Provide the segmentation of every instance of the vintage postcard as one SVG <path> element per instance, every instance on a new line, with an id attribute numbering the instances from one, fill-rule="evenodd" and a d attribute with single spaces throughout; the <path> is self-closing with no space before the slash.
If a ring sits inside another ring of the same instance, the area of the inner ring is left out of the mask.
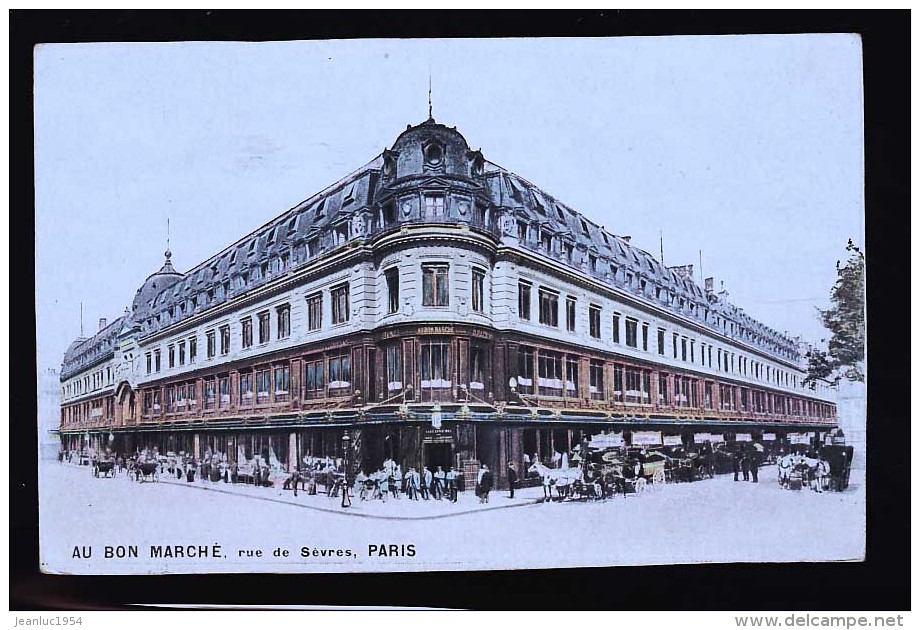
<path id="1" fill-rule="evenodd" d="M 856 35 L 787 36 L 50 44 L 35 48 L 36 284 L 39 381 L 41 570 L 64 574 L 374 572 L 567 567 L 714 562 L 859 561 L 865 553 L 865 354 L 863 284 L 863 129 L 861 44 Z"/>

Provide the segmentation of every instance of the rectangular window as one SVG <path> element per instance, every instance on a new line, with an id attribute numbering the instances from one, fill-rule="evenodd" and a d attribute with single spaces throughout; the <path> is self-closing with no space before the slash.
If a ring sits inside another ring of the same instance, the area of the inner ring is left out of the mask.
<path id="1" fill-rule="evenodd" d="M 264 369 L 256 371 L 256 399 L 259 404 L 263 404 L 268 403 L 270 399 L 271 373 L 270 369 Z"/>
<path id="2" fill-rule="evenodd" d="M 711 409 L 713 408 L 713 384 L 707 380 L 704 384 L 704 394 L 703 398 L 704 408 Z"/>
<path id="3" fill-rule="evenodd" d="M 178 361 L 180 366 L 183 366 L 185 364 L 186 354 L 186 342 L 181 340 L 178 344 Z"/>
<path id="4" fill-rule="evenodd" d="M 229 376 L 221 376 L 218 380 L 219 407 L 224 408 L 229 407 L 231 402 L 230 395 L 230 381 Z"/>
<path id="5" fill-rule="evenodd" d="M 189 338 L 189 362 L 193 364 L 196 362 L 197 354 L 197 337 Z"/>
<path id="6" fill-rule="evenodd" d="M 539 323 L 555 327 L 558 326 L 558 294 L 541 287 L 538 292 L 539 300 Z"/>
<path id="7" fill-rule="evenodd" d="M 444 264 L 422 264 L 423 284 L 423 306 L 449 306 L 448 265 Z"/>
<path id="8" fill-rule="evenodd" d="M 205 404 L 205 409 L 212 409 L 215 407 L 216 399 L 216 379 L 212 378 L 204 380 Z"/>
<path id="9" fill-rule="evenodd" d="M 149 353 L 146 353 L 146 370 L 147 374 L 151 374 L 152 372 L 152 353 L 147 352 Z"/>
<path id="10" fill-rule="evenodd" d="M 445 217 L 445 199 L 443 195 L 425 195 L 424 199 L 425 203 L 425 217 L 428 219 L 435 219 Z"/>
<path id="11" fill-rule="evenodd" d="M 253 343 L 253 334 L 252 321 L 251 317 L 241 320 L 241 328 L 242 348 L 246 349 L 251 347 Z"/>
<path id="12" fill-rule="evenodd" d="M 626 336 L 626 343 L 627 347 L 638 348 L 638 321 L 628 318 L 625 320 Z"/>
<path id="13" fill-rule="evenodd" d="M 290 381 L 290 365 L 285 365 L 283 366 L 276 366 L 274 369 L 274 385 L 275 401 L 280 402 L 287 401 L 289 397 Z"/>
<path id="14" fill-rule="evenodd" d="M 220 327 L 220 346 L 221 354 L 224 355 L 228 354 L 230 350 L 230 325 L 225 325 Z"/>
<path id="15" fill-rule="evenodd" d="M 154 360 L 155 372 L 159 373 L 161 369 L 161 357 L 160 350 L 158 349 L 154 351 Z"/>
<path id="16" fill-rule="evenodd" d="M 676 359 L 678 358 L 678 343 L 679 337 L 678 333 L 673 333 L 672 338 L 673 358 Z"/>
<path id="17" fill-rule="evenodd" d="M 648 343 L 649 323 L 642 323 L 642 351 L 648 351 Z"/>
<path id="18" fill-rule="evenodd" d="M 252 372 L 244 372 L 240 374 L 240 405 L 251 405 L 254 395 L 252 385 Z"/>
<path id="19" fill-rule="evenodd" d="M 618 313 L 614 313 L 612 321 L 613 335 L 613 343 L 620 343 L 620 323 L 621 315 Z"/>
<path id="20" fill-rule="evenodd" d="M 209 359 L 214 357 L 216 353 L 216 340 L 215 331 L 211 330 L 206 332 L 206 354 Z"/>
<path id="21" fill-rule="evenodd" d="M 351 387 L 350 356 L 347 352 L 342 354 L 328 358 L 328 367 L 329 381 L 328 386 L 330 395 L 345 395 L 349 393 Z"/>
<path id="22" fill-rule="evenodd" d="M 320 329 L 322 324 L 322 293 L 316 293 L 307 297 L 308 330 L 312 331 Z"/>
<path id="23" fill-rule="evenodd" d="M 482 312 L 484 309 L 484 293 L 485 271 L 478 268 L 473 268 L 471 273 L 472 277 L 471 293 L 471 307 L 474 312 Z"/>
<path id="24" fill-rule="evenodd" d="M 565 396 L 572 397 L 578 397 L 578 361 L 577 357 L 567 355 L 565 363 L 565 370 L 566 374 L 565 379 Z"/>
<path id="25" fill-rule="evenodd" d="M 270 315 L 268 311 L 265 311 L 258 314 L 259 328 L 259 343 L 264 344 L 270 342 Z"/>
<path id="26" fill-rule="evenodd" d="M 576 298 L 569 296 L 566 300 L 566 327 L 568 332 L 575 332 L 576 328 Z"/>
<path id="27" fill-rule="evenodd" d="M 665 330 L 660 327 L 657 331 L 657 350 L 658 354 L 663 356 L 665 353 Z"/>
<path id="28" fill-rule="evenodd" d="M 388 394 L 391 396 L 402 391 L 403 386 L 402 349 L 400 345 L 391 345 L 386 347 L 385 368 L 385 375 Z"/>
<path id="29" fill-rule="evenodd" d="M 290 304 L 284 304 L 276 307 L 276 313 L 278 330 L 277 335 L 277 339 L 284 339 L 290 336 Z"/>
<path id="30" fill-rule="evenodd" d="M 344 284 L 331 288 L 330 293 L 332 312 L 332 324 L 337 325 L 349 321 L 349 284 Z"/>
<path id="31" fill-rule="evenodd" d="M 643 399 L 643 393 L 647 399 L 647 390 L 643 392 L 642 373 L 637 367 L 626 366 L 624 371 L 625 381 L 625 393 L 624 402 L 629 403 L 638 404 L 649 401 Z"/>
<path id="32" fill-rule="evenodd" d="M 591 360 L 589 366 L 589 389 L 591 398 L 597 400 L 604 400 L 604 366 L 603 362 L 595 360 Z"/>
<path id="33" fill-rule="evenodd" d="M 528 226 L 527 222 L 519 221 L 517 223 L 517 237 L 520 242 L 526 242 L 527 240 Z"/>
<path id="34" fill-rule="evenodd" d="M 687 361 L 687 338 L 682 336 L 681 341 L 681 360 Z"/>
<path id="35" fill-rule="evenodd" d="M 531 300 L 531 284 L 524 281 L 519 281 L 518 302 L 519 319 L 530 320 Z"/>
<path id="36" fill-rule="evenodd" d="M 391 314 L 399 312 L 399 271 L 398 267 L 392 267 L 384 271 L 385 278 L 388 296 L 388 308 L 387 312 Z"/>
<path id="37" fill-rule="evenodd" d="M 591 337 L 600 339 L 601 335 L 601 307 L 597 305 L 591 304 L 589 307 L 589 333 Z M 615 315 L 614 317 L 615 321 L 617 319 Z"/>
<path id="38" fill-rule="evenodd" d="M 469 389 L 477 398 L 482 398 L 485 387 L 484 382 L 486 354 L 486 350 L 484 346 L 480 344 L 471 344 L 470 349 L 469 361 L 468 382 Z"/>
<path id="39" fill-rule="evenodd" d="M 517 388 L 519 393 L 524 394 L 534 394 L 534 352 L 533 348 L 526 346 L 519 346 L 518 351 L 518 367 Z"/>
<path id="40" fill-rule="evenodd" d="M 561 396 L 563 390 L 562 357 L 558 353 L 546 351 L 541 351 L 538 356 L 538 393 L 542 396 Z"/>
<path id="41" fill-rule="evenodd" d="M 175 368 L 175 347 L 172 345 L 168 345 L 168 364 L 169 368 Z"/>
<path id="42" fill-rule="evenodd" d="M 324 361 L 320 359 L 321 360 L 307 361 L 304 366 L 304 387 L 306 399 L 315 399 L 325 397 L 325 378 Z"/>
<path id="43" fill-rule="evenodd" d="M 422 400 L 429 400 L 434 401 L 441 400 L 442 394 L 449 394 L 452 383 L 452 373 L 450 361 L 450 343 L 446 341 L 426 341 L 420 345 L 420 362 L 421 390 Z"/>
<path id="44" fill-rule="evenodd" d="M 659 373 L 658 378 L 658 386 L 657 401 L 659 405 L 670 405 L 669 390 L 667 380 L 669 376 L 665 373 Z"/>

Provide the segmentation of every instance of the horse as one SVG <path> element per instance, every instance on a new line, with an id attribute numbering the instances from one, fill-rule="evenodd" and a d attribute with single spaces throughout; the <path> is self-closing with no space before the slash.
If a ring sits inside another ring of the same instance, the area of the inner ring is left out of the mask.
<path id="1" fill-rule="evenodd" d="M 528 473 L 537 473 L 543 478 L 544 496 L 544 501 L 549 501 L 552 499 L 551 492 L 551 488 L 555 486 L 559 500 L 563 500 L 569 496 L 572 485 L 577 481 L 583 482 L 582 477 L 582 472 L 580 468 L 570 468 L 550 469 L 537 461 L 528 469 Z"/>
<path id="2" fill-rule="evenodd" d="M 155 482 L 158 481 L 158 477 L 159 463 L 155 462 L 142 462 L 137 464 L 134 469 L 135 475 L 135 481 L 146 481 L 151 480 Z"/>
<path id="3" fill-rule="evenodd" d="M 98 478 L 101 474 L 104 477 L 109 477 L 110 473 L 112 478 L 114 478 L 116 474 L 115 462 L 111 460 L 102 460 L 94 462 L 93 475 Z"/>

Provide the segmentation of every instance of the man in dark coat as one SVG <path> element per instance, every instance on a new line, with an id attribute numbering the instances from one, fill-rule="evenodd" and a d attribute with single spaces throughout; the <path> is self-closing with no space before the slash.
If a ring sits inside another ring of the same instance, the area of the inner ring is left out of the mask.
<path id="1" fill-rule="evenodd" d="M 748 454 L 742 451 L 739 454 L 741 461 L 740 463 L 744 481 L 749 481 L 750 462 L 750 458 Z"/>
<path id="2" fill-rule="evenodd" d="M 493 475 L 487 466 L 483 466 L 484 470 L 480 482 L 481 498 L 481 502 L 488 503 L 489 499 L 489 494 L 493 485 Z"/>
<path id="3" fill-rule="evenodd" d="M 740 452 L 736 450 L 732 454 L 732 465 L 734 476 L 734 481 L 739 481 L 739 473 L 741 470 L 741 456 Z"/>
<path id="4" fill-rule="evenodd" d="M 517 473 L 515 468 L 513 462 L 509 462 L 508 467 L 507 474 L 509 486 L 509 491 L 510 493 L 509 498 L 514 499 L 514 494 L 515 484 L 517 480 Z"/>

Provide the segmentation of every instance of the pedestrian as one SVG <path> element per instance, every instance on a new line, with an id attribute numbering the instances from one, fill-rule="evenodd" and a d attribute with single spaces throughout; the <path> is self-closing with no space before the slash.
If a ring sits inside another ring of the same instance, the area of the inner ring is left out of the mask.
<path id="1" fill-rule="evenodd" d="M 433 481 L 433 475 L 429 468 L 426 465 L 423 470 L 420 486 L 421 495 L 424 500 L 429 500 L 429 491 L 432 487 Z"/>
<path id="2" fill-rule="evenodd" d="M 484 466 L 484 472 L 480 483 L 481 485 L 481 502 L 485 503 L 489 503 L 489 494 L 493 485 L 494 480 L 493 477 L 493 473 L 489 470 L 488 466 Z"/>
<path id="3" fill-rule="evenodd" d="M 750 457 L 745 453 L 740 453 L 740 464 L 744 482 L 745 481 L 749 481 L 750 473 Z"/>
<path id="4" fill-rule="evenodd" d="M 238 484 L 238 465 L 235 460 L 231 460 L 229 469 L 230 473 L 230 484 Z"/>
<path id="5" fill-rule="evenodd" d="M 507 474 L 509 486 L 509 490 L 510 494 L 508 498 L 513 499 L 514 495 L 515 484 L 517 480 L 517 472 L 513 462 L 509 462 L 508 467 Z"/>
<path id="6" fill-rule="evenodd" d="M 418 500 L 418 497 L 416 481 L 416 473 L 414 467 L 410 467 L 406 475 L 406 493 L 409 500 Z"/>
<path id="7" fill-rule="evenodd" d="M 484 476 L 487 469 L 486 464 L 481 464 L 479 469 L 477 473 L 477 477 L 475 491 L 476 495 L 480 498 L 480 503 L 483 503 L 482 480 Z"/>
<path id="8" fill-rule="evenodd" d="M 395 498 L 398 499 L 400 498 L 400 490 L 402 489 L 403 479 L 403 474 L 401 466 L 397 464 L 395 467 L 395 471 L 393 474 L 391 482 L 391 490 Z"/>
<path id="9" fill-rule="evenodd" d="M 758 483 L 759 455 L 759 453 L 755 450 L 750 453 L 749 464 L 751 476 L 751 482 Z"/>
<path id="10" fill-rule="evenodd" d="M 378 472 L 379 487 L 378 488 L 379 496 L 383 502 L 387 502 L 387 496 L 389 492 L 389 488 L 390 478 L 389 474 L 386 470 L 382 470 Z"/>
<path id="11" fill-rule="evenodd" d="M 732 453 L 732 465 L 734 476 L 734 481 L 739 481 L 739 474 L 741 467 L 741 460 L 740 455 L 737 450 Z"/>
<path id="12" fill-rule="evenodd" d="M 457 489 L 457 478 L 458 474 L 455 467 L 451 467 L 451 469 L 447 472 L 445 477 L 447 485 L 448 496 L 450 501 L 456 503 L 458 494 Z"/>
<path id="13" fill-rule="evenodd" d="M 446 483 L 446 474 L 441 466 L 437 466 L 437 469 L 434 474 L 434 487 L 432 493 L 434 498 L 439 500 L 444 498 Z"/>

